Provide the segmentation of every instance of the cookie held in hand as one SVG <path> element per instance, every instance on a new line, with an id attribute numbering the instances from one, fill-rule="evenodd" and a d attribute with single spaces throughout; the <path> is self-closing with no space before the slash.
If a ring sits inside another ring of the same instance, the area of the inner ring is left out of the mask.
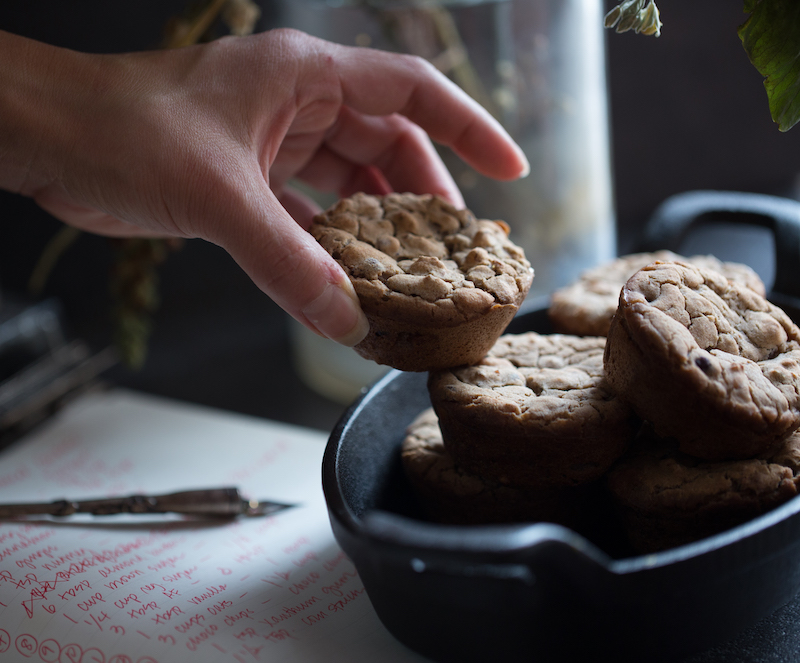
<path id="1" fill-rule="evenodd" d="M 315 218 L 310 232 L 349 275 L 370 326 L 368 336 L 354 348 L 364 358 L 405 371 L 423 371 L 474 363 L 483 358 L 516 313 L 528 293 L 534 274 L 521 249 L 510 241 L 505 223 L 478 219 L 468 210 L 458 210 L 436 195 L 394 194 L 383 196 L 357 194 L 340 202 Z"/>
<path id="2" fill-rule="evenodd" d="M 618 396 L 629 402 L 641 417 L 654 425 L 657 434 L 678 440 L 682 452 L 708 460 L 742 459 L 762 454 L 800 426 L 800 331 L 786 313 L 747 287 L 728 280 L 720 273 L 677 262 L 655 262 L 636 273 L 621 290 L 618 309 L 609 331 L 604 358 L 606 377 Z"/>

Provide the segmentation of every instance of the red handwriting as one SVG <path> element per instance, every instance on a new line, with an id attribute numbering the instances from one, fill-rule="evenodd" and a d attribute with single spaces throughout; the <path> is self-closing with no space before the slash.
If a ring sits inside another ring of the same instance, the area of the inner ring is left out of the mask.
<path id="1" fill-rule="evenodd" d="M 251 561 L 255 558 L 262 555 L 266 552 L 263 547 L 259 545 L 260 546 L 255 546 L 250 549 L 245 551 L 234 557 L 234 561 L 241 563 L 246 563 Z"/>
<path id="2" fill-rule="evenodd" d="M 273 631 L 268 634 L 263 636 L 266 640 L 271 641 L 281 641 L 287 639 L 298 639 L 293 636 L 285 629 L 281 629 L 277 631 Z"/>
<path id="3" fill-rule="evenodd" d="M 323 611 L 303 618 L 301 620 L 305 625 L 311 626 L 326 618 L 327 614 Z"/>
<path id="4" fill-rule="evenodd" d="M 178 606 L 174 606 L 163 613 L 157 615 L 151 618 L 156 624 L 162 624 L 170 620 L 174 616 L 178 614 L 183 614 L 183 612 Z"/>
<path id="5" fill-rule="evenodd" d="M 198 626 L 205 620 L 205 616 L 198 613 L 182 624 L 178 625 L 174 627 L 178 633 L 185 634 L 188 630 L 194 626 Z"/>
<path id="6" fill-rule="evenodd" d="M 11 545 L 0 550 L 0 562 L 25 550 L 34 546 L 38 543 L 54 535 L 55 530 L 46 529 L 29 537 L 21 532 L 14 532 L 16 541 Z"/>
<path id="7" fill-rule="evenodd" d="M 130 581 L 135 579 L 144 574 L 138 569 L 133 569 L 131 572 L 121 576 L 115 580 L 105 583 L 105 586 L 112 590 L 118 589 L 127 585 Z"/>
<path id="8" fill-rule="evenodd" d="M 353 601 L 365 591 L 363 587 L 361 588 L 351 590 L 343 595 L 341 599 L 329 605 L 327 609 L 331 612 L 338 612 L 344 609 L 346 605 Z"/>
<path id="9" fill-rule="evenodd" d="M 83 652 L 80 646 L 76 644 L 68 644 L 62 648 L 59 658 L 59 663 L 64 660 L 64 663 L 79 663 L 81 660 Z"/>
<path id="10" fill-rule="evenodd" d="M 335 596 L 342 596 L 343 593 L 341 588 L 351 579 L 357 576 L 356 572 L 345 571 L 340 577 L 331 584 L 322 587 L 321 591 L 326 594 L 331 594 Z"/>
<path id="11" fill-rule="evenodd" d="M 101 611 L 99 616 L 95 615 L 94 613 L 90 613 L 89 618 L 90 616 L 91 621 L 87 620 L 84 620 L 84 623 L 97 626 L 98 629 L 102 631 L 103 629 L 101 623 L 109 618 L 105 611 Z"/>
<path id="12" fill-rule="evenodd" d="M 30 569 L 34 569 L 38 568 L 34 561 L 45 557 L 52 559 L 52 553 L 58 549 L 54 546 L 48 546 L 39 550 L 35 551 L 23 559 L 15 561 L 18 568 L 26 567 Z"/>
<path id="13" fill-rule="evenodd" d="M 50 638 L 39 643 L 34 636 L 25 633 L 19 635 L 13 640 L 17 653 L 23 657 L 46 663 L 159 663 L 156 659 L 150 656 L 142 656 L 135 661 L 125 654 L 117 653 L 109 656 L 101 649 L 94 647 L 84 650 L 80 645 L 73 643 L 63 645 L 54 639 Z M 0 629 L 0 654 L 7 652 L 10 647 L 12 640 L 7 631 Z"/>
<path id="14" fill-rule="evenodd" d="M 324 570 L 329 571 L 333 571 L 341 562 L 346 560 L 347 558 L 344 552 L 340 551 L 337 555 L 330 559 L 323 562 L 323 566 Z"/>
<path id="15" fill-rule="evenodd" d="M 16 648 L 19 653 L 26 657 L 32 656 L 38 650 L 38 641 L 34 636 L 27 634 L 23 634 L 16 637 L 15 644 Z"/>
<path id="16" fill-rule="evenodd" d="M 57 641 L 52 639 L 48 639 L 39 644 L 38 653 L 41 659 L 42 659 L 47 663 L 56 663 L 60 655 L 61 648 Z"/>
<path id="17" fill-rule="evenodd" d="M 157 604 L 153 601 L 148 603 L 137 609 L 135 608 L 128 612 L 129 617 L 136 619 L 144 616 L 150 610 L 154 610 L 158 609 Z"/>
<path id="18" fill-rule="evenodd" d="M 190 638 L 186 643 L 186 647 L 191 651 L 197 651 L 197 646 L 206 641 L 214 635 L 218 629 L 217 625 L 211 624 L 203 629 L 199 634 Z"/>
<path id="19" fill-rule="evenodd" d="M 128 603 L 133 602 L 141 604 L 141 602 L 136 594 L 130 594 L 125 597 L 114 602 L 115 606 L 120 609 L 124 609 Z"/>
<path id="20" fill-rule="evenodd" d="M 302 557 L 298 559 L 292 561 L 292 564 L 298 567 L 303 567 L 308 563 L 312 561 L 316 561 L 318 559 L 317 555 L 313 551 L 309 551 Z"/>
<path id="21" fill-rule="evenodd" d="M 202 602 L 208 599 L 218 595 L 225 591 L 227 589 L 227 585 L 223 584 L 221 585 L 206 587 L 204 592 L 187 600 L 197 606 Z"/>
<path id="22" fill-rule="evenodd" d="M 167 541 L 163 543 L 149 552 L 152 557 L 157 557 L 162 554 L 168 550 L 185 541 L 185 537 L 182 536 L 175 539 Z M 171 559 L 179 559 L 185 556 L 182 552 L 179 557 Z"/>
<path id="23" fill-rule="evenodd" d="M 101 594 L 99 592 L 91 596 L 88 600 L 80 602 L 77 605 L 78 608 L 84 611 L 88 611 L 98 603 L 96 602 L 105 602 Z"/>
<path id="24" fill-rule="evenodd" d="M 234 604 L 228 600 L 223 600 L 213 605 L 206 608 L 211 615 L 215 615 L 232 606 Z"/>
<path id="25" fill-rule="evenodd" d="M 283 552 L 287 554 L 291 554 L 297 552 L 300 547 L 310 544 L 309 540 L 305 537 L 301 537 L 291 544 L 283 548 Z"/>
<path id="26" fill-rule="evenodd" d="M 262 578 L 261 581 L 272 585 L 278 587 L 284 587 L 283 583 L 277 581 L 281 580 L 284 581 L 288 581 L 290 574 L 289 572 L 274 572 L 266 578 Z"/>
<path id="27" fill-rule="evenodd" d="M 118 573 L 135 565 L 144 562 L 144 557 L 138 554 L 128 559 L 126 559 L 112 566 L 106 566 L 99 570 L 100 575 L 106 578 L 114 573 Z M 142 572 L 135 568 L 131 573 L 135 576 L 143 574 Z M 123 580 L 119 581 L 124 583 L 128 581 L 123 579 L 127 576 L 122 576 Z"/>
<path id="28" fill-rule="evenodd" d="M 238 621 L 242 619 L 253 619 L 254 612 L 250 608 L 246 608 L 238 613 L 226 616 L 224 622 L 226 626 L 231 626 Z"/>
<path id="29" fill-rule="evenodd" d="M 64 601 L 68 600 L 69 598 L 73 598 L 80 592 L 87 590 L 91 590 L 91 586 L 88 580 L 84 580 L 79 583 L 75 585 L 71 588 L 64 591 L 63 593 L 59 594 L 59 598 Z"/>
<path id="30" fill-rule="evenodd" d="M 291 586 L 289 587 L 289 591 L 295 594 L 299 594 L 310 586 L 318 581 L 320 577 L 319 573 L 313 571 L 304 578 L 296 582 Z"/>
<path id="31" fill-rule="evenodd" d="M 177 562 L 182 561 L 185 557 L 185 553 L 181 553 L 180 555 L 170 557 L 160 560 L 153 564 L 148 565 L 148 569 L 155 572 L 160 571 L 166 568 L 175 568 Z"/>
<path id="32" fill-rule="evenodd" d="M 312 595 L 312 597 L 299 604 L 292 606 L 283 606 L 281 612 L 269 616 L 258 621 L 269 626 L 274 626 L 296 615 L 304 613 L 309 608 L 321 600 L 317 597 Z"/>
<path id="33" fill-rule="evenodd" d="M 198 566 L 193 566 L 189 568 L 171 575 L 163 576 L 162 579 L 167 582 L 177 582 L 183 579 L 192 579 L 192 575 L 198 571 Z"/>

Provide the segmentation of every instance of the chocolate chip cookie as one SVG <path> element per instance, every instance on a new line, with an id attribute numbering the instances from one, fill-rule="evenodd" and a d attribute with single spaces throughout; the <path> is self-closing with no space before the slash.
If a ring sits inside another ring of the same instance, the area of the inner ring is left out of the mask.
<path id="1" fill-rule="evenodd" d="M 345 199 L 315 218 L 310 232 L 344 269 L 351 280 L 370 325 L 368 336 L 354 348 L 362 357 L 406 371 L 426 371 L 478 362 L 487 353 L 520 307 L 530 287 L 534 273 L 522 250 L 508 239 L 508 229 L 505 223 L 478 219 L 468 210 L 459 210 L 435 195 L 393 194 L 380 197 L 361 194 Z"/>
<path id="2" fill-rule="evenodd" d="M 640 269 L 655 261 L 670 262 L 674 261 L 683 262 L 718 271 L 731 280 L 744 284 L 764 296 L 766 288 L 759 276 L 748 266 L 732 262 L 723 262 L 710 255 L 698 255 L 686 258 L 669 251 L 660 251 L 651 253 L 637 253 L 624 256 L 586 271 L 576 282 L 554 292 L 551 298 L 548 314 L 555 331 L 569 334 L 606 336 L 617 307 L 620 291 L 628 279 Z"/>
<path id="3" fill-rule="evenodd" d="M 444 447 L 436 416 L 431 408 L 419 415 L 408 428 L 402 447 L 401 456 L 405 473 L 423 512 L 433 521 L 455 524 L 477 524 L 544 521 L 571 526 L 576 519 L 582 493 L 578 491 L 541 490 L 510 487 L 470 472 L 457 465 Z"/>
<path id="4" fill-rule="evenodd" d="M 610 471 L 607 477 L 607 486 L 615 502 L 631 543 L 637 552 L 650 553 L 698 540 L 741 524 L 770 510 L 797 495 L 800 478 L 800 434 L 795 433 L 772 450 L 754 459 L 712 462 L 704 461 L 680 452 L 674 440 L 660 439 L 648 432 L 632 447 L 631 452 Z"/>
<path id="5" fill-rule="evenodd" d="M 638 422 L 628 405 L 616 397 L 605 380 L 603 365 L 605 338 L 529 333 L 502 336 L 486 357 L 475 365 L 433 372 L 428 376 L 431 402 L 438 416 L 445 446 L 457 464 L 478 475 L 492 479 L 505 485 L 550 488 L 579 485 L 595 480 L 621 455 L 634 435 Z"/>
<path id="6" fill-rule="evenodd" d="M 683 452 L 708 460 L 740 459 L 759 455 L 800 427 L 800 330 L 785 313 L 748 287 L 729 280 L 719 273 L 687 264 L 655 262 L 636 273 L 623 287 L 609 333 L 605 353 L 605 372 L 610 385 L 621 398 L 630 403 L 643 419 L 652 422 L 658 435 L 677 438 Z"/>

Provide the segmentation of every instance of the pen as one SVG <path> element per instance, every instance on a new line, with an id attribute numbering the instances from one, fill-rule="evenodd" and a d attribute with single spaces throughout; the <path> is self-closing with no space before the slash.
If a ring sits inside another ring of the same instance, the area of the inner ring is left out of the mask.
<path id="1" fill-rule="evenodd" d="M 39 503 L 20 503 L 0 504 L 0 518 L 9 518 L 32 515 L 68 516 L 79 513 L 88 513 L 94 515 L 172 513 L 200 516 L 229 517 L 244 516 L 263 516 L 273 514 L 297 505 L 244 498 L 236 487 L 217 488 L 190 490 L 157 495 L 138 494 L 119 497 L 108 497 L 75 501 L 63 499 Z"/>

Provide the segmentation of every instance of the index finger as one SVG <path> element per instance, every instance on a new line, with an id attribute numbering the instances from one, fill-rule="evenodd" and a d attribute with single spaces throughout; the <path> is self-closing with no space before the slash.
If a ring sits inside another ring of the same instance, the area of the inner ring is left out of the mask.
<path id="1" fill-rule="evenodd" d="M 343 103 L 365 114 L 376 115 L 402 114 L 426 131 L 433 140 L 451 148 L 465 161 L 482 174 L 498 179 L 507 180 L 525 176 L 529 170 L 528 162 L 523 152 L 495 118 L 453 82 L 422 58 L 370 49 L 329 45 L 337 51 L 334 55 L 343 96 Z"/>

